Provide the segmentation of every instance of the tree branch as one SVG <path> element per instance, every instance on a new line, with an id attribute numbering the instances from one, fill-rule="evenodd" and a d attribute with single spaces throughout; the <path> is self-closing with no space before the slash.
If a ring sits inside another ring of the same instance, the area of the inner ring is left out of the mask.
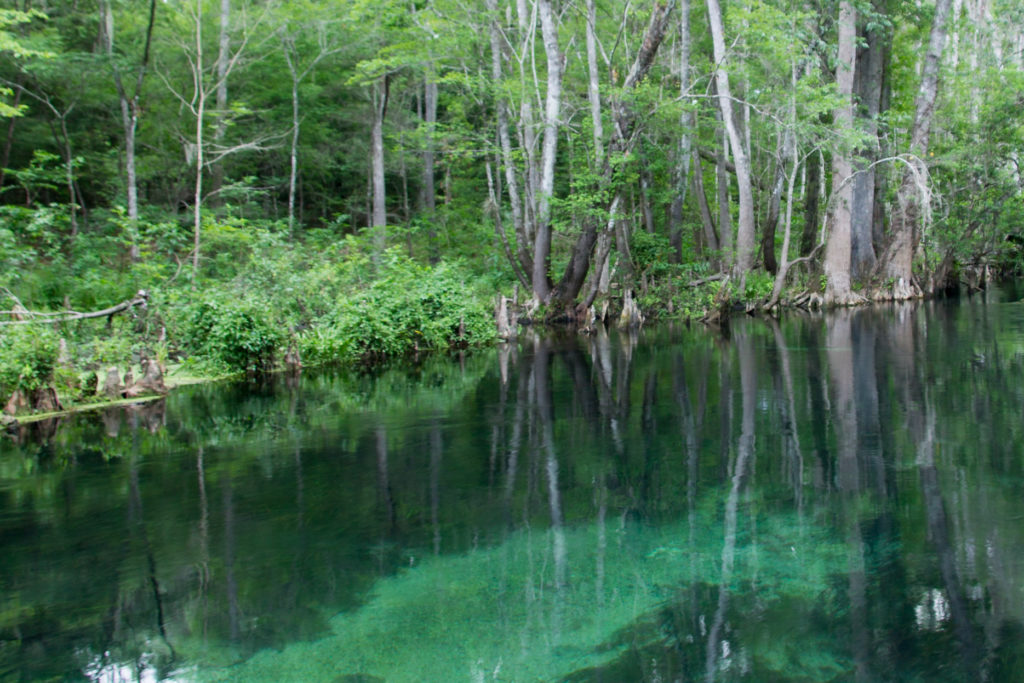
<path id="1" fill-rule="evenodd" d="M 0 325 L 12 325 L 42 323 L 58 323 L 112 316 L 118 313 L 137 306 L 144 307 L 148 304 L 149 293 L 145 290 L 139 290 L 135 297 L 103 310 L 83 313 L 71 311 L 59 313 L 23 311 L 0 311 L 0 314 L 12 315 L 30 315 L 34 317 L 24 320 L 16 320 L 0 321 Z M 58 319 L 59 315 L 65 316 Z"/>

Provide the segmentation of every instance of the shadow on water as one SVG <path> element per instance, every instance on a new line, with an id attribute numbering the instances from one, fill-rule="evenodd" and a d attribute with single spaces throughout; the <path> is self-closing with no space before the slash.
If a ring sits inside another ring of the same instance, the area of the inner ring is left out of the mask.
<path id="1" fill-rule="evenodd" d="M 1024 311 L 1012 299 L 979 298 L 844 311 L 825 317 L 734 320 L 728 337 L 668 326 L 636 335 L 527 336 L 493 351 L 367 373 L 330 371 L 251 384 L 194 387 L 156 403 L 32 426 L 0 441 L 0 680 L 564 680 L 568 681 L 773 680 L 1015 680 L 1024 650 L 1024 505 L 1018 496 L 1024 473 Z"/>

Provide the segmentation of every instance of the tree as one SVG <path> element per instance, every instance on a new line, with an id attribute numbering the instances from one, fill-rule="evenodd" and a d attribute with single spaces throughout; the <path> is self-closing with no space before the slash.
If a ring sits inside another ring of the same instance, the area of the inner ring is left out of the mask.
<path id="1" fill-rule="evenodd" d="M 156 15 L 157 0 L 150 0 L 148 16 L 141 55 L 134 68 L 135 74 L 133 88 L 130 92 L 125 86 L 119 59 L 115 55 L 115 25 L 113 9 L 110 0 L 100 0 L 100 9 L 102 14 L 101 39 L 108 57 L 119 102 L 124 141 L 127 206 L 128 219 L 131 227 L 131 238 L 130 256 L 133 261 L 139 261 L 138 226 L 139 213 L 138 184 L 136 166 L 136 137 L 140 115 L 143 82 L 149 66 L 151 45 Z"/>
<path id="2" fill-rule="evenodd" d="M 896 300 L 913 298 L 922 294 L 920 286 L 914 281 L 913 260 L 923 227 L 921 223 L 927 222 L 930 200 L 927 181 L 927 166 L 924 160 L 927 156 L 931 128 L 938 91 L 938 76 L 946 40 L 948 18 L 952 0 L 937 0 L 927 48 L 922 69 L 922 75 L 916 102 L 913 122 L 910 132 L 909 152 L 911 157 L 903 173 L 896 201 L 896 209 L 893 215 L 890 241 L 882 260 L 883 273 L 892 283 L 891 295 Z"/>
<path id="3" fill-rule="evenodd" d="M 332 32 L 330 23 L 325 20 L 317 19 L 299 24 L 293 24 L 286 19 L 281 29 L 282 52 L 289 72 L 291 83 L 291 143 L 289 157 L 288 196 L 288 228 L 290 234 L 294 235 L 301 121 L 300 114 L 300 86 L 322 60 L 339 51 L 338 36 Z M 315 36 L 315 50 L 309 50 L 306 45 L 299 49 L 299 38 L 311 34 Z M 303 62 L 303 54 L 313 55 Z"/>
<path id="4" fill-rule="evenodd" d="M 193 247 L 191 256 L 193 287 L 198 280 L 200 268 L 202 222 L 202 207 L 206 196 L 203 183 L 207 168 L 216 165 L 226 157 L 239 152 L 261 150 L 268 137 L 259 137 L 228 146 L 215 135 L 213 143 L 206 138 L 206 131 L 210 94 L 219 97 L 226 80 L 239 66 L 246 55 L 254 34 L 266 17 L 269 8 L 263 7 L 253 20 L 238 22 L 238 44 L 211 65 L 207 62 L 204 41 L 204 21 L 203 0 L 183 4 L 180 10 L 182 23 L 191 34 L 191 40 L 178 40 L 177 45 L 185 56 L 188 67 L 188 84 L 182 87 L 176 84 L 168 73 L 159 73 L 167 88 L 190 115 L 193 123 L 193 139 L 185 141 L 185 153 L 187 161 L 195 163 L 192 190 Z"/>
<path id="5" fill-rule="evenodd" d="M 753 266 L 755 239 L 755 219 L 750 164 L 743 137 L 734 117 L 733 100 L 726 63 L 727 59 L 722 12 L 719 0 L 707 0 L 709 26 L 711 31 L 715 68 L 715 81 L 718 97 L 718 103 L 733 159 L 739 192 L 739 211 L 735 258 L 732 264 L 733 276 L 742 283 Z"/>
<path id="6" fill-rule="evenodd" d="M 853 196 L 852 175 L 852 163 L 847 153 L 836 149 L 833 153 L 832 176 L 834 197 L 830 209 L 830 232 L 825 251 L 824 270 L 827 279 L 825 297 L 827 303 L 845 305 L 860 300 L 853 292 L 851 285 L 852 242 L 851 213 Z M 856 11 L 848 0 L 843 0 L 840 4 L 838 24 L 838 53 L 836 79 L 842 103 L 835 111 L 834 124 L 838 130 L 853 128 L 853 91 L 856 50 Z"/>

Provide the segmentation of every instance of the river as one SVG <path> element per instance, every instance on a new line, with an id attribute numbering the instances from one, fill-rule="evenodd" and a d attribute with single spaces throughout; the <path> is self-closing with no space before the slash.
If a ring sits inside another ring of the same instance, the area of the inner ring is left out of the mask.
<path id="1" fill-rule="evenodd" d="M 766 319 L 739 316 L 723 330 L 664 325 L 634 334 L 523 336 L 514 344 L 463 356 L 441 356 L 370 371 L 321 371 L 251 382 L 186 387 L 160 402 L 27 425 L 0 438 L 0 681 L 672 681 L 1018 681 L 1024 666 L 1024 292 L 1010 287 L 967 298 Z"/>

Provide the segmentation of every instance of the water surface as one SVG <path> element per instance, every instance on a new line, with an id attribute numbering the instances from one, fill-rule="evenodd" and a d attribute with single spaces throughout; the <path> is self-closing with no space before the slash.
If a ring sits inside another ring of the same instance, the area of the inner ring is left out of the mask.
<path id="1" fill-rule="evenodd" d="M 826 317 L 787 316 L 781 321 L 739 318 L 726 331 L 665 327 L 640 333 L 534 338 L 464 358 L 444 357 L 370 373 L 329 372 L 180 390 L 163 402 L 33 425 L 0 439 L 0 681 L 74 680 L 117 681 L 1018 681 L 1024 662 L 1024 305 L 1008 290 L 964 300 L 845 311 Z"/>

